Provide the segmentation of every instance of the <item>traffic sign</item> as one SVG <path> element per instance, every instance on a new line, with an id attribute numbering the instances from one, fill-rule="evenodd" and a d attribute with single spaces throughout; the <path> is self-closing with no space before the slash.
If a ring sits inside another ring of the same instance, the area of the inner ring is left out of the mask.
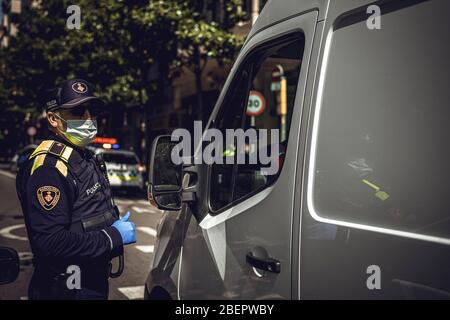
<path id="1" fill-rule="evenodd" d="M 251 116 L 257 116 L 261 115 L 264 111 L 266 107 L 266 101 L 263 95 L 258 91 L 252 90 L 250 93 L 247 106 L 246 115 Z"/>

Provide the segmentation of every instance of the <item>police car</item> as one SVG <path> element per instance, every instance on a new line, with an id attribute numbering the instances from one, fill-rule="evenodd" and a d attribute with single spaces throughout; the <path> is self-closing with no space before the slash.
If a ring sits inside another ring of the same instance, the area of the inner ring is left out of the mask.
<path id="1" fill-rule="evenodd" d="M 135 153 L 131 151 L 107 149 L 99 149 L 94 150 L 94 154 L 102 154 L 104 160 L 106 165 L 109 182 L 112 188 L 141 189 L 144 187 L 143 174 L 145 167 L 140 164 L 140 160 Z"/>

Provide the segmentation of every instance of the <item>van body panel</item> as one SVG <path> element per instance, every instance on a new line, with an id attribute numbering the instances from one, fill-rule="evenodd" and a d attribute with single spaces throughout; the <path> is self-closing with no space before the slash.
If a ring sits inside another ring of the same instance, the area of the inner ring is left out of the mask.
<path id="1" fill-rule="evenodd" d="M 284 1 L 281 4 L 279 0 L 269 0 L 259 15 L 257 20 L 252 27 L 252 29 L 247 37 L 247 41 L 259 32 L 266 29 L 275 24 L 293 17 L 313 10 L 319 12 L 318 21 L 325 19 L 329 3 L 329 0 L 318 0 Z"/>
<path id="2" fill-rule="evenodd" d="M 304 49 L 289 134 L 289 141 L 282 170 L 275 182 L 246 198 L 214 212 L 211 207 L 210 187 L 212 170 L 199 166 L 201 186 L 197 207 L 185 204 L 179 212 L 167 213 L 161 225 L 152 270 L 146 284 L 147 291 L 163 288 L 173 299 L 450 299 L 450 258 L 446 210 L 446 171 L 439 171 L 448 154 L 432 147 L 441 143 L 444 147 L 448 135 L 445 112 L 449 98 L 449 49 L 448 40 L 450 3 L 445 0 L 410 0 L 282 1 L 268 1 L 249 35 L 231 71 L 205 129 L 216 126 L 228 97 L 247 62 L 262 44 L 268 44 L 294 31 L 304 33 Z M 263 272 L 252 267 L 246 262 L 246 254 L 262 249 L 281 264 L 281 273 Z M 367 9 L 371 4 L 381 7 L 381 29 L 369 30 L 365 23 L 371 15 Z M 377 152 L 354 158 L 362 141 Z M 355 181 L 347 176 L 348 167 L 360 174 Z M 432 140 L 435 129 L 442 133 Z M 408 170 L 416 165 L 419 170 Z"/>
<path id="3" fill-rule="evenodd" d="M 311 108 L 303 173 L 297 176 L 297 185 L 302 187 L 297 207 L 302 211 L 299 268 L 299 298 L 307 299 L 450 299 L 449 269 L 450 262 L 445 220 L 430 220 L 446 207 L 446 196 L 433 198 L 432 190 L 437 194 L 447 189 L 436 171 L 434 161 L 448 157 L 444 148 L 438 157 L 439 136 L 446 136 L 444 132 L 433 136 L 433 131 L 440 132 L 449 126 L 439 119 L 445 116 L 445 106 L 450 99 L 445 87 L 449 84 L 448 66 L 449 44 L 442 41 L 450 29 L 446 14 L 450 10 L 448 1 L 346 1 L 330 3 L 321 47 Z M 340 168 L 334 178 L 344 190 L 352 183 L 345 172 L 349 166 L 342 159 L 351 159 L 353 151 L 363 152 L 364 168 L 374 174 L 358 182 L 368 182 L 374 194 L 366 196 L 364 188 L 332 194 L 338 188 L 316 187 L 310 181 L 328 180 L 325 168 Z M 315 155 L 311 154 L 311 146 L 323 144 L 325 133 L 337 140 L 342 133 L 341 146 L 332 154 L 333 143 L 327 144 L 327 161 L 329 165 L 310 167 L 325 149 L 318 147 Z M 381 7 L 381 30 L 369 30 L 366 26 L 366 8 L 370 3 Z M 354 207 L 361 206 L 360 215 L 350 216 L 349 198 Z M 346 132 L 354 134 L 352 138 L 335 129 L 347 122 Z M 377 198 L 378 192 L 371 187 L 388 190 L 386 198 Z M 323 208 L 338 208 L 342 205 L 347 210 L 340 213 L 327 211 Z M 330 118 L 326 132 L 320 124 L 328 114 Z M 332 113 L 329 105 L 349 113 Z M 318 190 L 329 197 L 319 200 L 317 191 L 312 190 Z M 357 104 L 362 111 L 356 115 L 347 110 L 358 110 Z M 353 90 L 348 90 L 347 84 L 354 83 Z M 370 148 L 362 148 L 368 140 Z M 370 183 L 371 178 L 378 180 L 375 184 Z M 420 125 L 410 127 L 416 120 Z M 315 115 L 321 107 L 320 117 Z M 424 221 L 423 225 L 418 225 L 420 219 Z M 372 149 L 379 152 L 369 154 Z"/>
<path id="4" fill-rule="evenodd" d="M 184 240 L 179 283 L 180 299 L 291 299 L 291 250 L 294 190 L 292 184 L 296 169 L 298 134 L 306 86 L 298 85 L 295 97 L 295 102 L 291 125 L 294 129 L 290 131 L 289 142 L 281 174 L 273 185 L 224 211 L 216 214 L 208 213 L 199 223 L 192 217 Z M 305 36 L 304 51 L 298 83 L 305 83 L 308 72 L 309 62 L 316 22 L 318 15 L 317 11 L 311 11 L 302 15 L 292 18 L 270 27 L 263 33 L 258 34 L 247 43 L 240 55 L 244 57 L 262 44 L 268 44 L 284 35 L 299 32 Z M 267 272 L 260 278 L 261 273 L 251 267 L 246 261 L 246 255 L 256 248 L 263 248 L 270 256 L 281 262 L 281 272 L 277 274 Z M 228 108 L 224 104 L 217 107 Z M 234 73 L 229 76 L 234 79 Z"/>
<path id="5" fill-rule="evenodd" d="M 292 261 L 292 299 L 300 299 L 300 253 L 301 229 L 302 225 L 301 214 L 294 214 L 302 212 L 303 200 L 301 196 L 303 189 L 302 181 L 303 181 L 305 157 L 306 157 L 306 144 L 308 132 L 308 124 L 310 117 L 310 107 L 314 94 L 315 83 L 318 79 L 319 54 L 321 50 L 322 40 L 324 36 L 325 24 L 324 20 L 317 23 L 314 38 L 310 64 L 307 77 L 309 83 L 306 87 L 305 91 L 304 106 L 301 118 L 302 125 L 299 129 L 299 137 L 297 157 L 297 165 L 295 189 L 294 212 L 293 218 Z"/>

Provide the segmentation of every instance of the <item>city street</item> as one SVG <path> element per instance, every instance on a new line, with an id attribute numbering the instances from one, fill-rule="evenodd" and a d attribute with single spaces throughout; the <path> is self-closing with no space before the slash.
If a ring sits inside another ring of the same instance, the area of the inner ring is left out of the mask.
<path id="1" fill-rule="evenodd" d="M 114 300 L 143 299 L 144 284 L 148 273 L 153 255 L 157 224 L 162 216 L 162 212 L 154 208 L 150 207 L 143 194 L 138 196 L 131 196 L 121 192 L 116 197 L 116 202 L 122 214 L 129 210 L 132 214 L 130 219 L 137 225 L 137 243 L 126 247 L 125 252 L 125 270 L 121 277 L 114 279 L 110 279 L 110 291 L 109 298 Z M 0 286 L 0 300 L 9 299 L 27 299 L 27 291 L 28 283 L 32 273 L 31 253 L 20 205 L 15 189 L 15 175 L 4 169 L 0 169 L 0 246 L 12 247 L 18 251 L 21 262 L 20 274 L 18 279 L 12 284 Z"/>

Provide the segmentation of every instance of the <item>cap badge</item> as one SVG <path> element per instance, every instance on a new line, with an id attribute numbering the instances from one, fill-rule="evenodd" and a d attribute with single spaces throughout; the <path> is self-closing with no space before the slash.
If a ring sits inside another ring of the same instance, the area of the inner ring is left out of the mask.
<path id="1" fill-rule="evenodd" d="M 85 84 L 81 82 L 77 82 L 72 85 L 73 92 L 74 91 L 81 94 L 87 92 L 88 88 L 87 88 L 86 84 Z"/>

